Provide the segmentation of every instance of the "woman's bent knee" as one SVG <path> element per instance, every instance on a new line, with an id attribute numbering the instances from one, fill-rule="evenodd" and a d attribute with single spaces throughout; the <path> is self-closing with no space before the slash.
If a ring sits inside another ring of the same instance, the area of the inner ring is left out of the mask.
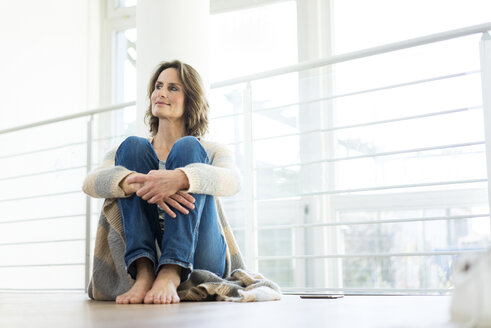
<path id="1" fill-rule="evenodd" d="M 149 145 L 151 148 L 151 143 L 145 138 L 140 137 L 136 136 L 129 136 L 121 143 L 118 150 L 122 148 L 130 148 L 135 150 L 142 149 L 140 148 L 146 149 Z"/>
<path id="2" fill-rule="evenodd" d="M 176 141 L 172 148 L 176 150 L 177 151 L 191 151 L 195 149 L 200 149 L 201 151 L 202 146 L 200 142 L 196 137 L 190 136 L 185 136 Z"/>
<path id="3" fill-rule="evenodd" d="M 157 158 L 155 152 L 151 144 L 147 139 L 135 136 L 130 136 L 123 141 L 120 145 L 117 151 L 115 160 L 117 165 L 121 165 L 127 167 L 128 169 L 135 170 L 139 166 L 141 162 L 148 162 L 153 164 L 150 166 L 154 166 L 154 162 L 153 157 Z"/>
<path id="4" fill-rule="evenodd" d="M 209 162 L 206 150 L 204 148 L 196 137 L 190 136 L 185 136 L 175 142 L 167 159 L 167 163 L 166 165 L 167 169 L 173 169 L 177 167 L 182 167 L 192 163 L 207 163 Z"/>

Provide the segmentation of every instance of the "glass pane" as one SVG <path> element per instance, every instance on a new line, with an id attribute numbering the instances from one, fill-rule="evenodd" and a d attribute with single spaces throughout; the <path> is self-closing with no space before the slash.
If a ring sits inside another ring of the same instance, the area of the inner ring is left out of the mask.
<path id="1" fill-rule="evenodd" d="M 32 198 L 30 199 L 18 199 L 0 202 L 1 221 L 7 221 L 35 218 L 58 217 L 70 217 L 76 215 L 85 215 L 85 204 L 86 196 L 80 189 L 80 184 L 78 185 L 79 191 L 72 193 L 65 193 L 60 195 L 56 195 Z M 21 211 L 18 209 L 35 209 L 35 212 Z"/>
<path id="2" fill-rule="evenodd" d="M 304 219 L 304 215 L 305 207 L 304 202 L 297 198 L 292 198 L 288 199 L 270 200 L 257 201 L 257 215 L 259 226 L 281 225 L 286 224 L 291 224 L 302 223 Z"/>
<path id="3" fill-rule="evenodd" d="M 137 0 L 118 0 L 118 7 L 129 7 L 136 6 L 137 2 Z"/>
<path id="4" fill-rule="evenodd" d="M 282 1 L 280 2 L 248 9 L 216 14 L 212 15 L 210 21 L 211 49 L 212 49 L 211 64 L 211 81 L 220 81 L 234 77 L 297 63 L 297 32 L 296 1 Z"/>
<path id="5" fill-rule="evenodd" d="M 243 142 L 244 132 L 244 119 L 242 114 L 236 116 L 217 118 L 210 120 L 209 125 L 209 132 L 207 136 L 210 139 L 220 141 L 218 140 L 226 141 L 228 143 L 235 142 L 233 143 Z"/>
<path id="6" fill-rule="evenodd" d="M 85 241 L 69 241 L 67 242 L 45 243 L 17 245 L 0 246 L 0 260 L 3 266 L 28 265 L 83 263 L 85 260 L 85 255 L 83 251 L 85 248 Z"/>
<path id="7" fill-rule="evenodd" d="M 35 241 L 67 240 L 72 239 L 81 239 L 85 237 L 85 216 L 79 216 L 77 217 L 59 218 L 34 221 L 18 222 L 2 223 L 2 228 L 0 231 L 0 243 L 11 243 Z M 28 216 L 32 217 L 33 213 Z"/>
<path id="8" fill-rule="evenodd" d="M 23 267 L 20 271 L 17 267 L 7 268 L 0 268 L 0 276 L 3 278 L 0 282 L 0 289 L 12 289 L 27 290 L 32 289 L 36 290 L 41 289 L 72 289 L 84 290 L 86 286 L 84 286 L 85 282 L 84 277 L 85 272 L 84 265 L 80 263 L 80 265 L 27 267 Z"/>
<path id="9" fill-rule="evenodd" d="M 259 270 L 263 275 L 272 280 L 278 284 L 283 288 L 289 286 L 293 286 L 294 282 L 294 267 L 293 260 L 273 260 L 263 261 L 259 260 Z"/>
<path id="10" fill-rule="evenodd" d="M 136 100 L 136 62 L 137 58 L 136 53 L 136 28 L 124 30 L 116 33 L 115 64 L 115 72 L 114 81 L 115 85 L 114 94 L 114 99 L 115 103 L 121 103 Z M 113 112 L 112 123 L 115 135 L 126 134 L 130 131 L 135 131 L 136 127 L 136 111 L 133 106 L 121 110 Z"/>
<path id="11" fill-rule="evenodd" d="M 417 289 L 450 289 L 448 277 L 453 256 L 442 255 L 380 256 L 389 253 L 431 252 L 484 249 L 491 244 L 487 187 L 479 56 L 478 46 L 480 34 L 456 39 L 335 64 L 331 66 L 261 79 L 231 87 L 214 89 L 217 108 L 213 129 L 216 136 L 246 143 L 248 104 L 252 110 L 252 145 L 240 145 L 253 151 L 253 179 L 254 205 L 258 226 L 259 271 L 286 288 Z M 349 25 L 340 18 L 367 6 L 361 1 L 349 0 L 345 2 L 335 0 L 333 4 L 333 30 L 333 55 L 389 42 L 473 24 L 485 16 L 481 11 L 488 7 L 482 0 L 471 1 L 476 7 L 469 9 L 455 3 L 429 7 L 422 20 L 432 17 L 425 25 L 408 30 L 393 17 L 403 17 L 405 12 L 382 0 L 370 5 L 367 10 L 386 24 L 372 24 L 362 37 L 347 37 L 354 31 L 359 35 L 361 20 L 358 14 L 349 18 Z M 297 50 L 278 45 L 284 37 L 279 33 L 279 43 L 260 44 L 269 37 L 268 27 L 254 40 L 240 37 L 241 33 L 251 35 L 242 22 L 252 11 L 243 11 L 214 15 L 217 43 L 212 72 L 216 73 L 215 81 L 295 63 Z M 448 19 L 460 10 L 470 14 L 473 18 Z M 433 24 L 440 8 L 448 8 L 444 19 Z M 424 3 L 419 0 L 409 12 L 420 13 Z M 255 59 L 248 49 L 260 49 L 263 59 Z M 240 216 L 242 207 L 230 201 L 234 215 Z M 479 181 L 459 184 L 434 184 L 464 180 Z M 415 184 L 429 184 L 418 188 L 398 187 Z M 315 256 L 310 259 L 287 258 L 302 255 Z M 387 31 L 386 26 L 396 25 L 393 31 Z M 314 258 L 324 254 L 335 258 Z M 374 220 L 395 222 L 366 223 Z M 347 225 L 334 225 L 340 222 L 353 222 Z M 234 218 L 234 225 L 241 226 L 240 221 Z M 235 39 L 241 39 L 240 45 L 233 44 Z M 424 222 L 416 218 L 431 218 Z M 248 99 L 247 86 L 252 97 Z"/>
<path id="12" fill-rule="evenodd" d="M 469 208 L 437 208 L 415 211 L 401 211 L 397 210 L 377 211 L 345 211 L 338 213 L 338 221 L 342 222 L 401 219 L 428 218 L 441 218 L 457 216 L 462 218 L 450 220 L 440 220 L 404 222 L 346 226 L 341 226 L 339 231 L 343 236 L 344 244 L 343 248 L 346 254 L 352 253 L 409 252 L 421 252 L 466 249 L 478 249 L 490 242 L 490 225 L 485 206 Z M 473 215 L 485 215 L 481 217 L 465 218 Z"/>
<path id="13" fill-rule="evenodd" d="M 210 120 L 218 117 L 235 115 L 243 113 L 244 99 L 244 93 L 247 87 L 243 84 L 240 84 L 229 87 L 213 89 L 209 92 L 210 114 Z"/>
<path id="14" fill-rule="evenodd" d="M 441 0 L 424 1 L 426 0 L 404 1 L 378 0 L 367 1 L 361 0 L 333 0 L 332 4 L 333 30 L 333 42 L 336 55 L 352 51 L 412 38 L 489 22 L 489 12 L 491 12 L 491 3 L 486 0 L 453 1 Z M 416 19 L 419 24 L 413 24 Z"/>
<path id="15" fill-rule="evenodd" d="M 122 31 L 116 32 L 116 43 L 115 58 L 116 62 L 115 73 L 115 80 L 116 84 L 115 93 L 115 98 L 116 102 L 122 102 L 136 100 L 136 28 L 133 28 Z"/>

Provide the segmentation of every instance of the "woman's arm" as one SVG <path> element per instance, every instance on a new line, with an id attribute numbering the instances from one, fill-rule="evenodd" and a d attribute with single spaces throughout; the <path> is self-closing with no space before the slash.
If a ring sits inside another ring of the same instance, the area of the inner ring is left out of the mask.
<path id="1" fill-rule="evenodd" d="M 178 169 L 184 172 L 188 179 L 189 184 L 189 188 L 185 191 L 189 193 L 207 194 L 217 196 L 231 196 L 239 192 L 241 187 L 240 174 L 236 166 L 232 155 L 226 146 L 219 144 L 202 140 L 201 142 L 210 157 L 210 165 L 199 163 L 194 163 Z"/>
<path id="2" fill-rule="evenodd" d="M 121 198 L 128 197 L 132 194 L 126 194 L 122 187 L 122 181 L 129 175 L 135 172 L 129 170 L 122 166 L 115 166 L 115 155 L 118 148 L 117 146 L 105 155 L 102 164 L 88 174 L 83 183 L 82 190 L 89 196 L 97 198 Z"/>
<path id="3" fill-rule="evenodd" d="M 236 166 L 232 156 L 228 148 L 223 145 L 202 140 L 202 144 L 210 157 L 210 164 L 194 163 L 178 169 L 184 173 L 188 180 L 189 188 L 184 192 L 191 193 L 208 194 L 216 196 L 230 196 L 236 194 L 240 189 L 240 174 Z M 116 147 L 105 155 L 103 163 L 100 166 L 89 173 L 85 180 L 82 188 L 84 192 L 90 196 L 98 198 L 121 198 L 130 196 L 133 193 L 125 194 L 123 187 L 129 175 L 134 172 L 123 167 L 114 165 L 114 159 L 118 147 Z"/>

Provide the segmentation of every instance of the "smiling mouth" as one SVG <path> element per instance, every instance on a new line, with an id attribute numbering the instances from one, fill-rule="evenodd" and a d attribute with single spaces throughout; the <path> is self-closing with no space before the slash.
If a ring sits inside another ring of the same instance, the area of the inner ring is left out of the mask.
<path id="1" fill-rule="evenodd" d="M 169 106 L 169 104 L 162 102 L 156 102 L 156 105 L 165 105 Z"/>

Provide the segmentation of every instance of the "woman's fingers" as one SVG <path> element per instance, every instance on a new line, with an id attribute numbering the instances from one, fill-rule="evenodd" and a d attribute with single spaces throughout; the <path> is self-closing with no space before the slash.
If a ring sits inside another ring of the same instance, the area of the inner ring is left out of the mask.
<path id="1" fill-rule="evenodd" d="M 132 183 L 127 185 L 126 189 L 127 187 L 126 193 L 129 194 L 135 193 L 144 186 L 140 183 Z"/>
<path id="2" fill-rule="evenodd" d="M 142 184 L 148 181 L 148 177 L 144 174 L 135 172 L 128 176 L 127 181 L 129 184 L 136 183 L 140 183 Z"/>
<path id="3" fill-rule="evenodd" d="M 179 195 L 184 198 L 190 202 L 194 204 L 195 202 L 195 198 L 189 194 L 185 192 L 179 191 L 175 194 Z"/>
<path id="4" fill-rule="evenodd" d="M 139 189 L 138 190 L 136 193 L 138 197 L 142 197 L 142 196 L 147 194 L 149 188 L 147 188 L 149 187 L 144 185 L 144 186 Z"/>
<path id="5" fill-rule="evenodd" d="M 144 200 L 148 201 L 150 198 L 154 196 L 154 194 L 148 191 L 140 191 L 143 189 L 141 189 L 137 191 L 137 195 Z"/>
<path id="6" fill-rule="evenodd" d="M 181 205 L 181 204 L 170 197 L 165 197 L 167 198 L 164 198 L 165 203 L 166 203 L 171 206 L 175 209 L 184 214 L 189 214 L 189 211 Z"/>
<path id="7" fill-rule="evenodd" d="M 125 190 L 124 191 L 126 195 L 130 195 L 137 192 L 139 188 L 138 187 L 136 184 L 126 184 L 123 190 Z"/>
<path id="8" fill-rule="evenodd" d="M 172 218 L 176 218 L 176 214 L 170 209 L 166 203 L 161 200 L 161 201 L 158 202 L 158 204 L 164 211 L 166 213 L 172 217 Z"/>
<path id="9" fill-rule="evenodd" d="M 145 200 L 148 200 L 158 194 L 158 190 L 152 187 L 151 185 L 147 184 L 146 184 L 136 192 L 137 196 Z"/>
<path id="10" fill-rule="evenodd" d="M 189 210 L 183 206 L 187 206 L 190 210 L 195 208 L 194 204 L 189 201 L 190 198 L 184 198 L 183 196 L 176 194 L 166 197 L 162 200 L 161 196 L 157 194 L 150 198 L 147 193 L 140 198 L 147 200 L 146 201 L 151 204 L 156 204 L 160 205 L 165 212 L 175 218 L 176 217 L 175 213 L 168 207 L 170 206 L 184 214 L 189 214 Z M 195 199 L 191 197 L 193 201 Z"/>
<path id="11" fill-rule="evenodd" d="M 146 175 L 140 175 L 130 176 L 127 181 L 134 185 L 138 185 L 139 189 L 135 192 L 137 196 L 151 204 L 157 204 L 161 206 L 164 211 L 172 217 L 176 217 L 175 213 L 168 207 L 170 206 L 184 214 L 189 214 L 189 209 L 195 209 L 195 201 L 194 197 L 185 192 L 177 191 L 169 196 L 169 193 L 173 192 L 173 188 L 168 186 L 164 183 L 166 179 L 161 174 L 161 172 L 155 171 L 151 171 Z"/>
<path id="12" fill-rule="evenodd" d="M 195 207 L 193 203 L 188 199 L 176 193 L 177 194 L 175 194 L 168 197 L 179 203 L 182 205 L 183 205 L 190 209 L 194 209 Z M 193 199 L 194 201 L 194 198 Z"/>

